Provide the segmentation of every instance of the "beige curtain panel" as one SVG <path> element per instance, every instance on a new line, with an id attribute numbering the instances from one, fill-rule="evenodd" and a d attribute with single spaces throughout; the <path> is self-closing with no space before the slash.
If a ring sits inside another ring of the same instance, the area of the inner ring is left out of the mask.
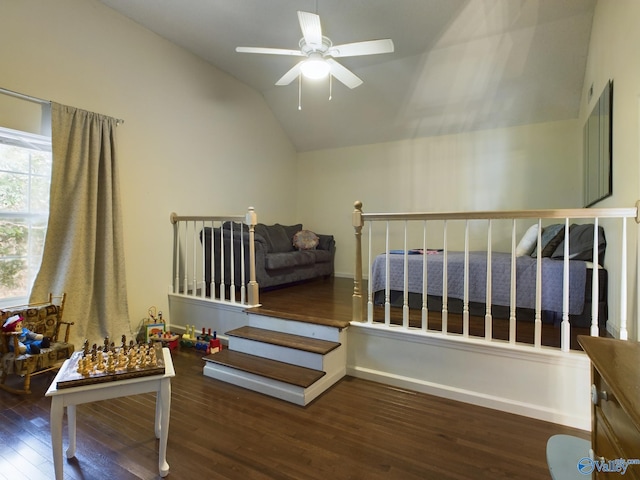
<path id="1" fill-rule="evenodd" d="M 67 106 L 52 103 L 52 141 L 53 161 L 50 200 L 50 212 L 41 268 L 35 280 L 31 296 L 31 302 L 44 301 L 50 293 L 67 293 L 64 314 L 65 320 L 75 322 L 72 332 L 72 339 L 77 346 L 86 340 L 100 344 L 106 335 L 118 342 L 123 333 L 130 339 L 132 334 L 127 305 L 121 210 L 116 155 L 116 119 Z"/>

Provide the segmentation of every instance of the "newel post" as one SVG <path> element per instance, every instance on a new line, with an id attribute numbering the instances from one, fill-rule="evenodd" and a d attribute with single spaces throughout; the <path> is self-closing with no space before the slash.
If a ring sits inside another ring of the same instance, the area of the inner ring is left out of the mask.
<path id="1" fill-rule="evenodd" d="M 352 222 L 355 232 L 355 263 L 354 284 L 354 288 L 352 300 L 352 321 L 363 321 L 363 302 L 361 290 L 362 280 L 362 248 L 361 241 L 363 224 L 362 215 L 362 202 L 356 201 L 354 204 L 354 210 L 352 216 Z"/>
<path id="2" fill-rule="evenodd" d="M 248 301 L 249 305 L 258 305 L 259 301 L 259 286 L 256 280 L 255 259 L 255 246 L 254 242 L 255 226 L 257 223 L 257 215 L 255 212 L 254 207 L 249 207 L 246 215 L 245 222 L 249 228 L 249 252 L 250 274 L 248 289 Z"/>

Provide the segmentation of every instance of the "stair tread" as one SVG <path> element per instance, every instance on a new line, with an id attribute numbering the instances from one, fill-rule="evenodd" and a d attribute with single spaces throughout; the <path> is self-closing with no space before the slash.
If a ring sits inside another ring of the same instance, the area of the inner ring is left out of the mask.
<path id="1" fill-rule="evenodd" d="M 286 383 L 304 388 L 308 387 L 325 375 L 325 372 L 308 368 L 277 361 L 231 350 L 227 349 L 204 357 L 205 361 L 211 362 Z"/>
<path id="2" fill-rule="evenodd" d="M 284 312 L 280 310 L 274 310 L 261 306 L 247 308 L 245 311 L 249 313 L 263 316 L 280 318 L 300 322 L 326 326 L 337 328 L 341 330 L 348 327 L 350 325 L 350 321 L 342 320 L 311 315 L 288 312 Z"/>
<path id="3" fill-rule="evenodd" d="M 281 332 L 249 326 L 244 326 L 239 328 L 226 332 L 227 335 L 261 342 L 324 355 L 339 347 L 341 344 L 336 342 L 287 333 Z"/>

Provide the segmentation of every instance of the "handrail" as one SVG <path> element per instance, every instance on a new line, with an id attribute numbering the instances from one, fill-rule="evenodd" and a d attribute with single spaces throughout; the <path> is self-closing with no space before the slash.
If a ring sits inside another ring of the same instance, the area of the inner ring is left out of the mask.
<path id="1" fill-rule="evenodd" d="M 536 280 L 535 317 L 536 329 L 534 347 L 540 348 L 539 330 L 541 321 L 540 316 L 541 241 L 542 219 L 563 219 L 567 239 L 569 230 L 569 219 L 594 219 L 594 264 L 598 264 L 598 221 L 602 219 L 622 219 L 622 239 L 620 247 L 620 317 L 620 339 L 627 339 L 627 268 L 626 261 L 627 257 L 626 220 L 632 218 L 640 225 L 640 200 L 631 208 L 588 208 L 458 212 L 420 212 L 366 213 L 362 212 L 362 202 L 356 200 L 352 216 L 352 225 L 355 231 L 355 266 L 352 320 L 358 322 L 367 321 L 372 322 L 372 301 L 371 282 L 369 282 L 367 313 L 364 313 L 364 299 L 361 292 L 363 283 L 362 268 L 362 234 L 365 222 L 386 224 L 385 249 L 387 256 L 386 272 L 388 276 L 389 269 L 388 260 L 390 250 L 388 237 L 390 222 L 404 222 L 404 238 L 405 276 L 407 269 L 407 222 L 418 221 L 424 222 L 423 247 L 426 252 L 426 235 L 428 222 L 433 220 L 444 221 L 444 251 L 442 255 L 447 256 L 447 220 L 462 220 L 466 222 L 464 235 L 465 263 L 465 275 L 468 268 L 468 258 L 469 242 L 468 236 L 469 220 L 488 220 L 487 237 L 487 245 L 492 245 L 491 224 L 493 220 L 512 220 L 511 237 L 511 252 L 512 260 L 511 281 L 510 342 L 515 342 L 515 274 L 516 220 L 529 219 L 536 219 L 538 224 Z M 569 311 L 568 304 L 569 288 L 563 288 L 562 338 L 562 350 L 568 351 Z M 491 295 L 491 268 L 487 268 L 487 302 L 485 320 L 485 339 L 491 340 L 491 316 L 489 302 Z M 467 336 L 466 318 L 468 314 L 467 309 L 467 278 L 465 278 L 463 313 L 463 335 Z M 563 284 L 568 285 L 569 274 L 568 249 L 568 240 L 565 245 Z M 598 335 L 597 314 L 597 305 L 593 305 L 591 335 Z M 408 330 L 407 295 L 405 290 L 404 299 L 402 328 Z M 385 288 L 385 325 L 389 328 L 389 291 Z M 442 332 L 446 333 L 447 301 L 444 297 L 442 312 Z M 426 331 L 426 300 L 423 299 L 422 332 Z M 369 229 L 369 259 L 368 274 L 371 281 L 371 229 Z M 599 284 L 595 280 L 592 284 L 592 298 L 597 298 Z M 426 291 L 426 254 L 423 263 L 424 291 Z M 491 248 L 487 250 L 487 266 L 491 265 Z M 446 280 L 446 267 L 443 263 L 443 275 Z M 443 279 L 443 290 L 448 282 Z M 407 282 L 405 277 L 405 289 Z"/>
<path id="2" fill-rule="evenodd" d="M 622 217 L 633 218 L 640 224 L 640 200 L 633 208 L 599 208 L 577 209 L 558 209 L 495 211 L 459 212 L 424 212 L 390 213 L 365 213 L 361 210 L 362 202 L 355 202 L 357 212 L 357 203 L 360 207 L 359 214 L 363 221 L 372 221 L 376 220 L 389 221 L 430 220 L 488 220 L 511 219 L 515 218 L 522 219 L 541 218 L 550 219 L 571 218 L 575 219 L 596 218 L 618 218 Z"/>

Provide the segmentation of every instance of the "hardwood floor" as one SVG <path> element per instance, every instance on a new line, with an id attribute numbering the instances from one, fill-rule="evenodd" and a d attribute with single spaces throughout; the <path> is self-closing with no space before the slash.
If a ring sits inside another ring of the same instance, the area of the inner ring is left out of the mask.
<path id="1" fill-rule="evenodd" d="M 311 321 L 323 321 L 318 319 L 328 318 L 338 323 L 342 322 L 346 324 L 351 321 L 352 305 L 353 280 L 345 278 L 332 278 L 303 283 L 292 287 L 270 290 L 260 294 L 261 310 L 271 313 L 279 312 L 284 313 Z M 545 346 L 560 347 L 560 327 L 543 322 L 541 343 Z M 521 321 L 517 323 L 516 333 L 517 341 L 523 343 L 534 344 L 534 322 Z M 492 324 L 492 339 L 502 341 L 509 341 L 509 320 L 493 317 Z M 449 313 L 447 332 L 461 334 L 463 330 L 462 323 L 462 315 Z M 471 317 L 470 318 L 470 335 L 484 337 L 484 317 Z M 428 328 L 437 332 L 442 330 L 441 311 L 429 311 Z M 576 336 L 590 334 L 589 329 L 572 327 L 570 334 L 570 349 L 581 350 Z M 402 325 L 402 308 L 391 307 L 391 324 Z M 420 328 L 421 324 L 421 311 L 411 309 L 410 314 L 410 326 Z M 384 306 L 374 306 L 374 322 L 384 322 Z M 366 281 L 362 288 L 363 296 L 366 296 Z M 610 336 L 606 331 L 602 331 L 600 336 Z M 363 311 L 367 312 L 365 304 Z"/>
<path id="2" fill-rule="evenodd" d="M 170 466 L 169 478 L 180 479 L 469 479 L 549 479 L 545 450 L 550 435 L 565 433 L 589 439 L 588 432 L 349 377 L 344 378 L 305 408 L 202 376 L 203 354 L 191 348 L 173 351 L 176 375 L 172 383 L 172 399 L 167 460 Z M 78 406 L 77 457 L 64 461 L 65 480 L 111 479 L 157 479 L 158 447 L 153 430 L 155 395 L 147 394 Z M 17 396 L 0 390 L 0 479 L 53 479 L 53 467 L 49 429 L 50 399 L 43 396 L 54 374 L 42 374 L 32 380 L 33 395 Z M 332 279 L 261 293 L 264 311 L 284 310 L 312 321 L 350 322 L 352 280 Z"/>
<path id="3" fill-rule="evenodd" d="M 167 458 L 171 469 L 169 479 L 494 479 L 500 478 L 549 479 L 545 453 L 547 439 L 553 434 L 568 433 L 588 439 L 589 433 L 541 421 L 404 390 L 347 376 L 308 406 L 301 407 L 202 376 L 202 352 L 184 349 L 173 352 L 176 375 L 172 383 L 172 399 Z M 65 479 L 80 480 L 111 478 L 120 480 L 157 478 L 157 442 L 153 434 L 154 394 L 145 394 L 78 406 L 78 446 L 76 458 L 64 461 Z M 52 479 L 53 473 L 48 423 L 50 400 L 43 395 L 53 378 L 53 374 L 43 374 L 33 379 L 33 395 L 19 397 L 0 390 L 0 479 Z"/>

